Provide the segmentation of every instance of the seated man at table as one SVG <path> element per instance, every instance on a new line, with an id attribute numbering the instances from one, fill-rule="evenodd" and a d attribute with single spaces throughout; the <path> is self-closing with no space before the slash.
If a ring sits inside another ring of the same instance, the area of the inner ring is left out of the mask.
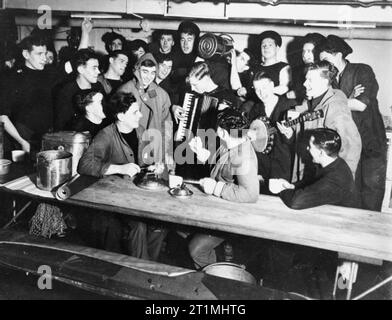
<path id="1" fill-rule="evenodd" d="M 226 108 L 218 114 L 217 129 L 217 133 L 222 143 L 212 158 L 213 167 L 209 178 L 204 178 L 200 180 L 200 184 L 205 193 L 219 197 L 229 201 L 247 203 L 252 203 L 257 201 L 259 193 L 259 183 L 257 175 L 257 158 L 252 145 L 245 133 L 249 127 L 249 122 L 237 111 L 231 108 Z M 222 243 L 225 239 L 207 234 L 195 234 L 189 244 L 189 248 L 190 254 L 197 268 L 201 268 L 209 264 L 216 262 L 216 255 L 214 249 Z M 191 149 L 196 153 L 200 161 L 205 161 L 210 156 L 210 152 L 202 147 L 201 139 L 197 137 L 191 140 L 190 145 Z"/>
<path id="2" fill-rule="evenodd" d="M 81 174 L 89 175 L 101 178 L 108 175 L 118 174 L 133 177 L 141 170 L 138 164 L 146 163 L 150 160 L 148 154 L 143 152 L 146 148 L 142 140 L 142 136 L 144 129 L 138 124 L 142 116 L 138 103 L 132 93 L 117 92 L 111 98 L 109 102 L 108 109 L 113 115 L 116 121 L 99 132 L 93 140 L 91 144 L 81 159 L 78 166 L 78 172 Z M 126 236 L 128 242 L 126 252 L 127 253 L 138 258 L 149 260 L 155 260 L 158 258 L 163 241 L 166 235 L 166 231 L 148 226 L 144 223 L 128 219 L 124 219 L 129 228 L 129 232 Z M 119 221 L 114 221 L 114 215 L 111 214 L 112 225 L 101 224 L 108 229 L 103 236 L 111 238 L 115 243 L 106 245 L 104 240 L 104 249 L 109 250 L 113 247 L 121 250 L 121 229 Z M 157 173 L 163 172 L 162 168 L 157 165 L 154 171 Z"/>
<path id="3" fill-rule="evenodd" d="M 309 181 L 301 180 L 300 182 L 293 184 L 284 179 L 272 179 L 272 184 L 270 181 L 270 191 L 276 194 L 277 192 L 285 204 L 289 207 L 295 209 L 302 209 L 314 207 L 326 204 L 350 207 L 358 207 L 358 195 L 350 169 L 345 161 L 338 156 L 341 146 L 341 138 L 337 132 L 331 129 L 325 128 L 317 128 L 319 129 L 309 130 L 307 134 L 309 141 L 308 150 L 314 162 L 319 165 L 317 174 L 313 181 Z"/>

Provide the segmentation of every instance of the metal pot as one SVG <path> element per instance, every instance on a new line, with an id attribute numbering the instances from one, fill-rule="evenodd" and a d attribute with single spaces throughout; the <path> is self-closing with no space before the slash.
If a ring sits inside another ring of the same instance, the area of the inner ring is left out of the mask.
<path id="1" fill-rule="evenodd" d="M 51 150 L 55 150 L 66 151 L 72 153 L 72 177 L 77 173 L 77 169 L 78 163 L 83 154 L 88 147 L 91 139 L 91 136 L 89 132 L 63 131 L 58 132 L 45 134 L 42 139 L 42 151 Z"/>
<path id="2" fill-rule="evenodd" d="M 211 264 L 203 268 L 203 271 L 208 274 L 229 279 L 240 281 L 256 285 L 257 283 L 256 279 L 249 272 L 245 270 L 245 266 L 232 263 L 222 262 L 218 263 Z"/>
<path id="3" fill-rule="evenodd" d="M 50 151 L 43 151 L 37 154 L 37 187 L 42 190 L 51 191 L 56 187 L 60 185 L 68 180 L 72 177 L 72 154 L 68 152 L 64 151 L 59 151 L 54 150 Z"/>

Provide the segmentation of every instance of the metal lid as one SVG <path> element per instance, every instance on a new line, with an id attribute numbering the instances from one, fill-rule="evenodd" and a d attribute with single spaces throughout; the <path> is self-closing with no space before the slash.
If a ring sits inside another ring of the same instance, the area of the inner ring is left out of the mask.
<path id="1" fill-rule="evenodd" d="M 62 141 L 70 143 L 84 143 L 90 141 L 91 137 L 91 135 L 88 131 L 84 132 L 68 131 L 60 131 L 58 132 L 50 133 L 46 133 L 43 137 L 44 142 L 45 141 Z"/>
<path id="2" fill-rule="evenodd" d="M 157 177 L 155 174 L 151 173 L 147 173 L 142 179 L 140 182 L 136 183 L 137 186 L 141 188 L 154 191 L 163 190 L 167 188 L 166 184 L 164 180 Z"/>
<path id="3" fill-rule="evenodd" d="M 188 198 L 192 196 L 193 192 L 186 187 L 185 184 L 182 184 L 182 185 L 178 187 L 172 188 L 169 190 L 169 194 L 175 197 L 182 198 Z"/>

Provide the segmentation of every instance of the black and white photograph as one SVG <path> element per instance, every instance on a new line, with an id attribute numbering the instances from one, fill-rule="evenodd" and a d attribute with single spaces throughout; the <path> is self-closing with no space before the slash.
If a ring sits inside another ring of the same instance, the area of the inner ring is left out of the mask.
<path id="1" fill-rule="evenodd" d="M 141 319 L 198 317 L 244 319 L 261 306 L 254 301 L 277 300 L 392 300 L 392 0 L 0 0 L 0 300 L 128 300 L 134 304 L 134 316 Z"/>

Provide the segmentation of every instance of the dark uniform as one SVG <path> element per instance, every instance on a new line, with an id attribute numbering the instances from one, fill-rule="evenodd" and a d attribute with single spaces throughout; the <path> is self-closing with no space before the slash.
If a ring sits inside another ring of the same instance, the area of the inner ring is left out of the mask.
<path id="1" fill-rule="evenodd" d="M 53 129 L 53 105 L 52 90 L 55 84 L 57 78 L 56 73 L 45 70 L 34 70 L 24 66 L 23 68 L 19 69 L 12 73 L 4 85 L 0 94 L 0 114 L 8 116 L 22 137 L 30 143 L 33 151 L 38 151 L 40 147 L 40 141 L 43 135 Z"/>
<path id="2" fill-rule="evenodd" d="M 377 95 L 379 87 L 373 71 L 371 67 L 365 64 L 350 63 L 348 60 L 347 64 L 341 75 L 338 87 L 349 97 L 355 86 L 361 84 L 365 89 L 361 95 L 355 98 L 366 105 L 366 109 L 362 112 L 358 111 L 352 111 L 353 119 L 357 126 L 362 140 L 362 152 L 355 179 L 357 187 L 360 192 L 362 200 L 362 208 L 367 209 L 380 211 L 385 190 L 386 166 L 386 152 L 387 148 L 385 127 L 378 106 Z"/>
<path id="3" fill-rule="evenodd" d="M 285 204 L 289 207 L 295 209 L 305 209 L 327 204 L 349 207 L 358 207 L 358 195 L 350 168 L 344 160 L 338 157 L 337 159 L 324 168 L 320 168 L 314 180 L 315 181 L 303 183 L 303 181 L 296 183 L 295 189 L 286 189 L 279 194 Z"/>
<path id="4" fill-rule="evenodd" d="M 262 71 L 267 72 L 274 84 L 274 86 L 278 86 L 280 85 L 280 81 L 279 77 L 280 75 L 280 71 L 287 66 L 288 66 L 288 64 L 284 62 L 277 62 L 277 63 L 267 66 L 261 65 L 257 67 L 256 66 L 255 74 L 260 71 Z"/>
<path id="5" fill-rule="evenodd" d="M 67 83 L 61 88 L 56 96 L 54 111 L 55 109 L 54 120 L 54 128 L 56 131 L 63 130 L 72 120 L 72 118 L 77 116 L 80 112 L 74 103 L 74 99 L 75 95 L 84 91 L 79 86 L 76 80 Z M 105 97 L 105 91 L 101 83 L 97 81 L 97 83 L 91 85 L 93 91 L 101 92 Z"/>
<path id="6" fill-rule="evenodd" d="M 264 154 L 260 152 L 256 152 L 258 160 L 258 174 L 262 176 L 265 182 L 260 188 L 260 192 L 263 193 L 270 194 L 268 184 L 269 179 L 274 178 L 282 178 L 290 181 L 291 173 L 291 153 L 288 144 L 283 141 L 281 135 L 278 131 L 274 136 L 273 145 L 271 152 L 267 154 Z M 270 124 L 274 127 L 276 127 L 276 123 L 284 120 L 287 111 L 295 106 L 295 101 L 286 98 L 281 95 L 276 105 L 269 118 Z M 248 115 L 248 119 L 251 121 L 259 117 L 267 117 L 263 102 L 259 102 L 253 106 Z"/>

